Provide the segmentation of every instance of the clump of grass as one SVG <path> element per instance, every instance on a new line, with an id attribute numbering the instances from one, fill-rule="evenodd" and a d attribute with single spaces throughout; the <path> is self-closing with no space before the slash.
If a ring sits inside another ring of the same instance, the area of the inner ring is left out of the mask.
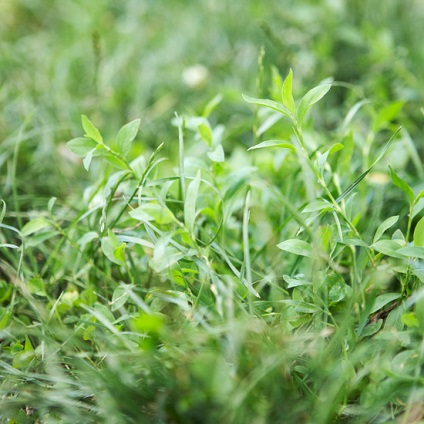
<path id="1" fill-rule="evenodd" d="M 213 123 L 210 115 L 221 99 L 213 98 L 202 116 L 176 116 L 173 121 L 176 158 L 162 156 L 162 144 L 149 154 L 133 156 L 138 139 L 139 119 L 126 124 L 113 136 L 104 136 L 89 118 L 82 116 L 83 135 L 68 142 L 68 149 L 81 158 L 85 169 L 96 173 L 96 180 L 74 199 L 50 199 L 42 213 L 19 216 L 23 224 L 7 224 L 9 205 L 2 201 L 0 244 L 2 250 L 0 291 L 1 367 L 1 418 L 13 422 L 143 422 L 162 423 L 233 422 L 316 422 L 410 422 L 415 417 L 422 417 L 423 301 L 424 222 L 422 217 L 424 191 L 415 190 L 395 167 L 397 152 L 409 143 L 407 135 L 394 124 L 400 107 L 391 105 L 377 111 L 366 99 L 358 98 L 337 130 L 315 130 L 308 111 L 326 96 L 334 82 L 328 78 L 295 101 L 292 70 L 284 80 L 274 77 L 271 100 L 244 96 L 247 102 L 258 106 L 254 126 L 255 144 L 247 151 L 226 152 L 225 125 Z M 403 196 L 396 206 L 389 203 L 391 196 Z M 415 150 L 410 150 L 413 162 L 418 163 Z"/>

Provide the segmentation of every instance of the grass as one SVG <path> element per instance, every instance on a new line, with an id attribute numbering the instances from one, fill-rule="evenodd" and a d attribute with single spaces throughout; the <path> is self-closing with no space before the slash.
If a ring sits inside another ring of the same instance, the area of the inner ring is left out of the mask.
<path id="1" fill-rule="evenodd" d="M 14 423 L 216 423 L 418 423 L 423 421 L 424 244 L 421 85 L 423 54 L 415 19 L 421 13 L 418 1 L 391 2 L 378 14 L 371 3 L 292 2 L 285 10 L 277 2 L 233 4 L 222 1 L 193 4 L 168 0 L 165 5 L 133 2 L 118 5 L 108 1 L 41 4 L 22 0 L 3 3 L 5 22 L 0 73 L 6 82 L 0 93 L 2 149 L 0 155 L 0 421 Z"/>

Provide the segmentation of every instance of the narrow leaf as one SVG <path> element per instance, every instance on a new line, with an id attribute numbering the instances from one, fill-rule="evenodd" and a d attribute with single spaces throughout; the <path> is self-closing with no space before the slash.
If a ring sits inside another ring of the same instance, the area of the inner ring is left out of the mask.
<path id="1" fill-rule="evenodd" d="M 313 251 L 312 246 L 308 243 L 302 240 L 294 239 L 290 239 L 285 241 L 278 244 L 277 247 L 282 250 L 285 251 L 298 255 L 302 256 L 311 257 L 313 256 Z"/>
<path id="2" fill-rule="evenodd" d="M 413 239 L 414 243 L 414 246 L 417 246 L 424 247 L 424 217 L 422 217 L 415 227 Z"/>
<path id="3" fill-rule="evenodd" d="M 6 212 L 6 204 L 4 200 L 2 199 L 0 199 L 1 205 L 2 203 L 2 208 L 0 214 L 0 225 L 3 220 Z"/>
<path id="4" fill-rule="evenodd" d="M 375 243 L 379 240 L 386 230 L 393 226 L 398 220 L 400 216 L 392 216 L 381 223 L 377 229 L 373 240 L 373 243 Z"/>
<path id="5" fill-rule="evenodd" d="M 184 208 L 184 219 L 187 230 L 192 234 L 194 229 L 194 224 L 196 216 L 196 205 L 200 183 L 200 169 L 197 173 L 196 178 L 188 185 L 186 196 Z"/>
<path id="6" fill-rule="evenodd" d="M 390 168 L 391 178 L 394 185 L 395 185 L 403 191 L 406 195 L 410 204 L 413 204 L 415 198 L 414 193 L 412 189 L 405 181 L 401 179 L 391 167 L 388 168 Z"/>
<path id="7" fill-rule="evenodd" d="M 397 253 L 401 255 L 415 258 L 424 259 L 424 247 L 418 246 L 408 246 L 398 250 Z"/>
<path id="8" fill-rule="evenodd" d="M 249 148 L 248 151 L 258 149 L 272 147 L 278 147 L 282 148 L 289 149 L 295 152 L 295 147 L 290 143 L 279 140 L 269 140 L 260 143 L 256 145 Z"/>
<path id="9" fill-rule="evenodd" d="M 212 131 L 210 127 L 205 123 L 200 123 L 197 128 L 198 130 L 199 135 L 201 136 L 202 140 L 206 142 L 209 147 L 213 146 L 212 145 L 212 139 L 213 139 L 212 135 Z"/>
<path id="10" fill-rule="evenodd" d="M 293 72 L 291 68 L 289 72 L 289 73 L 285 80 L 283 84 L 282 91 L 282 101 L 283 103 L 292 114 L 294 114 L 295 110 L 295 105 L 292 90 Z"/>
<path id="11" fill-rule="evenodd" d="M 338 203 L 344 198 L 350 194 L 356 187 L 366 176 L 373 168 L 382 158 L 390 146 L 393 140 L 400 131 L 402 127 L 399 127 L 391 137 L 384 147 L 383 148 L 379 155 L 373 164 L 363 173 L 336 199 L 337 204 Z"/>
<path id="12" fill-rule="evenodd" d="M 243 94 L 243 99 L 249 103 L 258 105 L 259 106 L 264 106 L 282 113 L 287 116 L 290 117 L 290 111 L 282 104 L 271 100 L 265 99 L 252 98 L 248 96 L 244 95 Z"/>
<path id="13" fill-rule="evenodd" d="M 305 115 L 308 109 L 313 105 L 323 98 L 331 88 L 331 84 L 322 84 L 308 91 L 302 99 L 298 107 L 297 114 L 297 119 L 300 126 L 302 123 Z"/>
<path id="14" fill-rule="evenodd" d="M 89 119 L 84 115 L 82 115 L 81 118 L 83 128 L 85 132 L 85 137 L 87 137 L 99 143 L 103 143 L 103 139 L 99 131 Z"/>

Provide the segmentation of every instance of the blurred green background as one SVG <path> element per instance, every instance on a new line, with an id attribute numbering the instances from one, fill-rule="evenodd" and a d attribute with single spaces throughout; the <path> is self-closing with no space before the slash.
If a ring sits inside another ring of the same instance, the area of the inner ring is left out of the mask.
<path id="1" fill-rule="evenodd" d="M 419 148 L 423 145 L 421 132 L 424 52 L 422 23 L 424 16 L 424 6 L 421 0 L 386 1 L 328 0 L 243 1 L 215 0 L 184 1 L 180 0 L 155 1 L 141 0 L 115 1 L 3 0 L 0 4 L 0 185 L 3 197 L 8 198 L 15 183 L 23 203 L 27 194 L 37 194 L 44 205 L 47 197 L 68 192 L 77 183 L 87 177 L 71 158 L 63 143 L 80 133 L 80 114 L 88 115 L 107 137 L 125 123 L 138 117 L 142 118 L 141 135 L 145 148 L 153 148 L 164 140 L 169 154 L 176 147 L 177 132 L 170 122 L 175 113 L 200 114 L 207 103 L 217 94 L 223 94 L 223 100 L 213 114 L 213 120 L 226 124 L 226 149 L 230 151 L 236 145 L 250 146 L 252 142 L 251 127 L 251 111 L 241 99 L 241 93 L 270 95 L 271 64 L 285 77 L 291 66 L 295 74 L 295 92 L 300 93 L 327 77 L 353 85 L 353 90 L 335 86 L 330 101 L 335 108 L 324 108 L 321 121 L 330 128 L 342 120 L 349 107 L 358 99 L 357 93 L 383 105 L 392 100 L 405 100 L 402 120 Z M 265 50 L 263 79 L 257 84 L 258 58 L 262 45 Z M 16 172 L 12 160 L 18 140 L 20 144 Z"/>

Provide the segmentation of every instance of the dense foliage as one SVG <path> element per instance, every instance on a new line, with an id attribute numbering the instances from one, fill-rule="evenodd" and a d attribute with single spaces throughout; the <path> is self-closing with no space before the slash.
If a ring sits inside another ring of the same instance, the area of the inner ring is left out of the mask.
<path id="1" fill-rule="evenodd" d="M 422 111 L 424 47 L 420 38 L 420 0 L 386 1 L 384 9 L 375 1 L 252 1 L 72 1 L 11 0 L 0 3 L 0 87 L 0 421 L 14 423 L 386 423 L 418 423 L 424 421 L 424 286 L 424 152 Z"/>

